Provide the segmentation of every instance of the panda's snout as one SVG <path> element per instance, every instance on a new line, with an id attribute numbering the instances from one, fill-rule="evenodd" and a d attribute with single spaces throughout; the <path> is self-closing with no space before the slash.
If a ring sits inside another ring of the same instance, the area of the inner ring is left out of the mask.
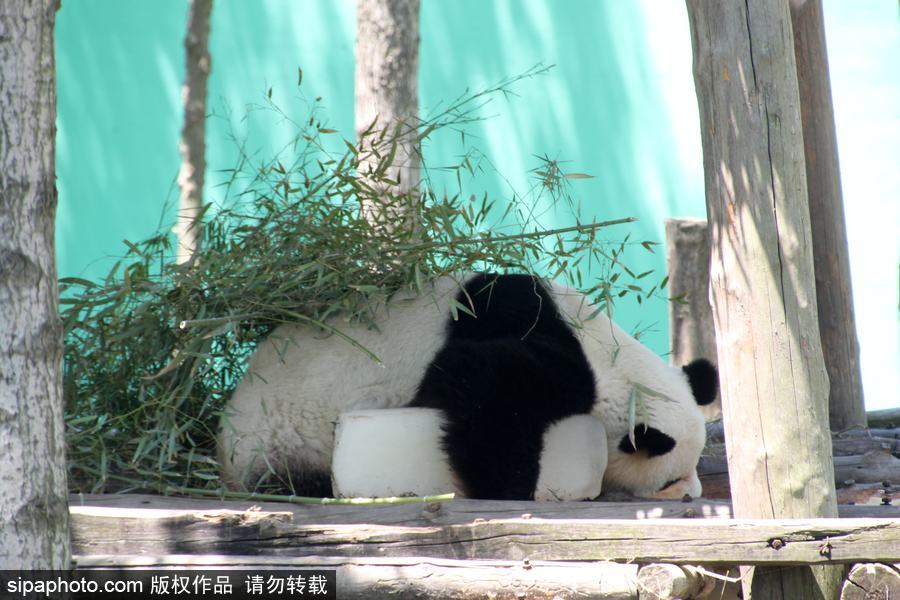
<path id="1" fill-rule="evenodd" d="M 696 498 L 702 496 L 702 486 L 696 471 L 689 475 L 678 479 L 672 480 L 663 485 L 652 497 L 658 499 L 681 499 L 685 496 Z"/>

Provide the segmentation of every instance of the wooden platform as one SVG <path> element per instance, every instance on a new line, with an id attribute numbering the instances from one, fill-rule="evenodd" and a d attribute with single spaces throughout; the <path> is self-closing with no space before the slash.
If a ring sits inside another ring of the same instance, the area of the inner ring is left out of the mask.
<path id="1" fill-rule="evenodd" d="M 516 590 L 515 597 L 529 589 L 528 597 L 571 597 L 567 590 L 590 591 L 597 598 L 636 598 L 640 564 L 700 565 L 723 572 L 737 565 L 900 563 L 900 508 L 893 506 L 842 507 L 842 514 L 850 518 L 807 520 L 733 520 L 729 502 L 700 500 L 690 501 L 544 503 L 460 500 L 441 503 L 368 506 L 304 505 L 223 501 L 137 495 L 117 496 L 71 496 L 70 501 L 73 552 L 78 569 L 154 567 L 203 568 L 243 567 L 247 568 L 300 567 L 336 568 L 342 598 L 369 597 L 402 591 L 410 597 L 464 597 L 468 594 Z"/>

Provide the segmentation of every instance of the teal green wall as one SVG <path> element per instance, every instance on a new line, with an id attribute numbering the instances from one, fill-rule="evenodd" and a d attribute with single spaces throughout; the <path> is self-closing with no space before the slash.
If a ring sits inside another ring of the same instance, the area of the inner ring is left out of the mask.
<path id="1" fill-rule="evenodd" d="M 703 184 L 697 111 L 692 79 L 690 37 L 683 2 L 655 0 L 422 0 L 420 98 L 424 113 L 468 89 L 477 90 L 539 63 L 558 65 L 550 74 L 518 84 L 518 99 L 495 99 L 482 112 L 488 119 L 469 128 L 469 136 L 520 193 L 532 186 L 525 173 L 538 164 L 535 153 L 566 161 L 568 170 L 591 173 L 596 179 L 576 181 L 573 189 L 586 216 L 603 219 L 637 215 L 638 225 L 608 232 L 615 239 L 630 231 L 635 238 L 663 241 L 662 223 L 665 216 L 704 215 Z M 57 22 L 59 117 L 58 169 L 60 198 L 57 245 L 60 274 L 96 277 L 104 274 L 122 248 L 121 239 L 143 239 L 174 216 L 183 53 L 182 40 L 188 4 L 183 0 L 64 0 Z M 895 0 L 827 1 L 825 5 L 851 247 L 866 389 L 870 408 L 896 403 L 900 384 L 896 277 L 900 243 L 884 241 L 896 239 L 900 193 L 896 165 L 900 163 L 900 39 Z M 353 45 L 356 3 L 350 0 L 216 0 L 212 25 L 213 68 L 209 96 L 207 200 L 221 199 L 223 170 L 232 167 L 237 153 L 228 136 L 232 126 L 250 149 L 270 153 L 287 139 L 290 128 L 258 110 L 243 121 L 248 105 L 261 103 L 269 88 L 274 101 L 296 118 L 306 116 L 305 100 L 322 96 L 330 126 L 353 138 Z M 617 304 L 616 317 L 627 329 L 652 327 L 643 339 L 661 354 L 667 351 L 666 304 L 662 300 L 639 307 L 630 303 Z M 461 151 L 457 136 L 440 136 L 425 148 L 430 166 L 450 165 Z M 508 196 L 509 186 L 490 170 L 471 184 L 496 196 Z M 652 256 L 638 247 L 629 259 L 637 270 L 664 269 L 663 251 Z M 869 232 L 894 226 L 878 247 Z M 304 72 L 301 99 L 296 89 L 298 65 Z"/>
<path id="2" fill-rule="evenodd" d="M 177 149 L 181 120 L 181 84 L 184 72 L 183 39 L 187 13 L 186 0 L 66 0 L 57 16 L 58 124 L 57 172 L 60 200 L 57 224 L 57 256 L 60 276 L 104 276 L 124 247 L 120 241 L 143 239 L 174 218 L 177 196 L 176 177 L 180 160 Z M 351 137 L 353 130 L 353 45 L 355 9 L 354 1 L 217 1 L 213 14 L 210 45 L 213 61 L 208 98 L 211 113 L 207 131 L 207 199 L 221 196 L 222 169 L 233 167 L 237 148 L 228 137 L 232 127 L 241 136 L 259 120 L 270 126 L 272 120 L 254 112 L 245 120 L 249 104 L 260 104 L 271 86 L 274 100 L 297 117 L 307 113 L 296 99 L 297 66 L 304 66 L 303 88 L 308 97 L 323 96 L 332 125 Z M 258 126 L 247 142 L 251 149 L 275 148 L 285 141 L 288 129 L 275 122 L 263 136 Z"/>
<path id="3" fill-rule="evenodd" d="M 57 223 L 57 259 L 60 276 L 80 275 L 97 276 L 111 266 L 94 263 L 98 258 L 122 252 L 121 240 L 146 238 L 159 225 L 162 207 L 172 186 L 179 162 L 176 143 L 180 125 L 178 99 L 183 69 L 180 64 L 185 15 L 184 3 L 178 0 L 135 2 L 74 0 L 64 2 L 58 16 L 56 32 L 57 54 L 58 104 L 57 165 L 59 200 Z"/>

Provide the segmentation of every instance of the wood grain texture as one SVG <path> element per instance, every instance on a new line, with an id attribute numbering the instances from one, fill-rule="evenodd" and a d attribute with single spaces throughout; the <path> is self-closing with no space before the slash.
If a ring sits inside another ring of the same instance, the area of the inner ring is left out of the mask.
<path id="1" fill-rule="evenodd" d="M 153 511 L 146 514 L 153 516 L 168 516 L 229 510 L 238 512 L 251 510 L 272 513 L 290 513 L 292 523 L 327 523 L 342 524 L 366 522 L 387 525 L 398 525 L 422 522 L 448 524 L 464 523 L 477 519 L 515 518 L 537 517 L 546 519 L 561 518 L 622 519 L 689 518 L 728 518 L 732 517 L 730 503 L 712 500 L 698 499 L 687 502 L 668 500 L 640 500 L 616 502 L 552 502 L 477 500 L 461 498 L 447 502 L 424 505 L 416 503 L 372 506 L 358 505 L 303 505 L 275 502 L 231 501 L 136 494 L 104 495 L 77 495 L 70 496 L 70 504 L 73 514 L 91 514 L 116 516 L 115 510 L 133 510 L 132 515 L 139 515 L 141 509 Z"/>
<path id="2" fill-rule="evenodd" d="M 700 113 L 707 207 L 711 243 L 710 280 L 733 503 L 737 516 L 760 518 L 834 517 L 837 511 L 828 416 L 828 382 L 819 330 L 799 88 L 790 11 L 787 0 L 722 1 L 687 0 L 694 55 L 694 75 Z M 829 599 L 838 596 L 842 574 L 839 569 L 761 569 L 745 573 L 744 597 L 771 600 Z"/>
<path id="3" fill-rule="evenodd" d="M 441 515 L 442 509 L 421 510 L 418 517 L 398 524 L 377 524 L 361 516 L 356 523 L 293 523 L 290 512 L 234 511 L 185 511 L 91 507 L 72 507 L 72 537 L 75 553 L 81 556 L 124 554 L 197 554 L 358 557 L 425 557 L 461 560 L 542 560 L 560 561 L 585 560 L 622 562 L 725 565 L 744 564 L 828 564 L 900 560 L 900 519 L 842 519 L 771 521 L 711 519 L 676 519 L 626 520 L 579 518 L 541 518 L 528 514 L 514 518 L 477 518 Z"/>
<path id="4" fill-rule="evenodd" d="M 678 302 L 669 302 L 669 313 L 671 364 L 677 367 L 683 366 L 698 358 L 705 358 L 716 364 L 717 360 L 714 325 L 709 297 L 709 260 L 710 254 L 708 228 L 706 219 L 690 218 L 673 218 L 665 220 L 668 287 L 670 296 L 683 299 Z M 701 407 L 708 421 L 721 415 L 721 401 L 716 401 L 712 405 Z"/>
<path id="5" fill-rule="evenodd" d="M 799 91 L 814 264 L 819 330 L 830 389 L 829 402 L 830 429 L 838 431 L 855 426 L 866 426 L 866 420 L 852 292 L 848 248 L 824 26 L 821 0 L 790 0 L 790 7 Z"/>
<path id="6" fill-rule="evenodd" d="M 337 597 L 346 600 L 392 597 L 416 599 L 456 600 L 466 598 L 488 598 L 516 600 L 526 598 L 538 600 L 556 598 L 560 599 L 633 600 L 637 597 L 636 579 L 637 565 L 606 563 L 523 561 L 470 561 L 412 557 L 402 558 L 352 558 L 195 555 L 132 556 L 111 555 L 79 558 L 78 570 L 117 568 L 175 567 L 179 569 L 230 568 L 258 569 L 275 568 L 312 568 L 336 570 Z"/>
<path id="7" fill-rule="evenodd" d="M 798 89 L 788 6 L 785 0 L 766 0 L 752 3 L 688 1 L 694 48 L 694 72 L 700 112 L 711 241 L 711 286 L 735 510 L 739 516 L 768 518 L 836 515 L 830 437 L 827 425 L 827 381 L 818 329 Z"/>
<path id="8" fill-rule="evenodd" d="M 840 600 L 889 600 L 893 598 L 900 598 L 900 565 L 872 564 L 856 564 L 851 570 L 841 592 Z"/>

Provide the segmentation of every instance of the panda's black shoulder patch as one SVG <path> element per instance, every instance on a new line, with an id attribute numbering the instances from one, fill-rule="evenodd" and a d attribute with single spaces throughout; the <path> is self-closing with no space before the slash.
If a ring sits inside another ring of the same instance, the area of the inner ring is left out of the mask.
<path id="1" fill-rule="evenodd" d="M 717 368 L 709 361 L 701 358 L 693 361 L 687 365 L 683 366 L 682 369 L 686 375 L 694 397 L 698 405 L 704 406 L 712 403 L 715 399 L 719 389 L 719 381 Z"/>
<path id="2" fill-rule="evenodd" d="M 529 336 L 545 335 L 557 340 L 578 346 L 577 341 L 566 323 L 562 320 L 555 303 L 542 282 L 538 278 L 524 274 L 511 274 L 503 275 L 484 273 L 473 276 L 467 281 L 456 297 L 456 301 L 471 311 L 474 316 L 459 310 L 457 320 L 450 320 L 448 337 L 453 340 L 483 341 L 501 338 L 515 338 L 524 340 Z"/>
<path id="3" fill-rule="evenodd" d="M 445 416 L 443 445 L 454 473 L 468 496 L 487 499 L 532 499 L 538 478 L 544 431 L 554 422 L 575 414 L 587 414 L 592 410 L 596 396 L 594 376 L 580 343 L 571 327 L 562 317 L 551 293 L 542 281 L 529 275 L 479 274 L 468 280 L 455 299 L 474 314 L 459 311 L 457 320 L 448 319 L 445 343 L 426 370 L 411 405 L 441 409 Z"/>
<path id="4" fill-rule="evenodd" d="M 621 452 L 628 454 L 632 454 L 643 451 L 651 458 L 664 455 L 673 450 L 676 446 L 676 442 L 672 437 L 653 427 L 645 426 L 642 424 L 636 424 L 634 433 L 635 435 L 634 445 L 627 435 L 621 439 L 618 448 Z"/>

